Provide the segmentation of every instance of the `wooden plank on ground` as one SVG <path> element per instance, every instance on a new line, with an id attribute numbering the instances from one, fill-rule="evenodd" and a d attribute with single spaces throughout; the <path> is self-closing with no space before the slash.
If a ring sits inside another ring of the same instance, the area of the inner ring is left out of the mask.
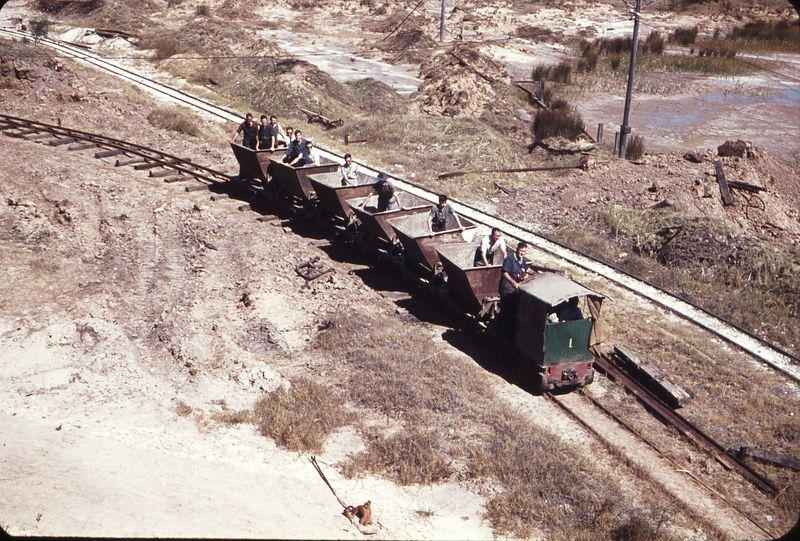
<path id="1" fill-rule="evenodd" d="M 65 138 L 61 138 L 52 140 L 47 143 L 51 146 L 59 146 L 65 144 L 73 143 L 76 142 L 76 138 L 72 137 L 67 137 Z"/>
<path id="2" fill-rule="evenodd" d="M 96 143 L 84 143 L 86 144 L 81 144 L 71 145 L 67 147 L 69 151 L 73 151 L 84 150 L 88 149 L 95 148 L 98 146 Z"/>
<path id="3" fill-rule="evenodd" d="M 730 452 L 739 457 L 748 456 L 760 461 L 779 466 L 791 469 L 795 471 L 800 471 L 800 460 L 791 456 L 772 452 L 767 450 L 753 449 L 743 446 L 735 445 L 731 447 Z"/>
<path id="4" fill-rule="evenodd" d="M 616 355 L 627 364 L 635 369 L 637 373 L 641 375 L 644 380 L 656 387 L 659 392 L 673 408 L 677 408 L 686 405 L 691 401 L 692 397 L 688 392 L 670 380 L 668 376 L 639 353 L 625 346 L 615 345 L 614 348 Z"/>
<path id="5" fill-rule="evenodd" d="M 125 153 L 125 151 L 120 149 L 112 149 L 114 150 L 101 151 L 94 154 L 95 158 L 103 158 L 117 156 Z"/>
<path id="6" fill-rule="evenodd" d="M 723 203 L 726 206 L 732 205 L 734 201 L 723 169 L 721 160 L 716 160 L 714 164 L 717 180 L 719 185 Z"/>

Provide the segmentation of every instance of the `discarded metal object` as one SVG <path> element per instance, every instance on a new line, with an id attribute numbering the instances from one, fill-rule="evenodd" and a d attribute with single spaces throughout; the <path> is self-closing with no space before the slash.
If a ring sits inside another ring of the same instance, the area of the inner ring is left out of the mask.
<path id="1" fill-rule="evenodd" d="M 763 191 L 767 191 L 766 188 L 742 182 L 736 181 L 728 181 L 729 187 L 754 193 L 759 193 Z"/>
<path id="2" fill-rule="evenodd" d="M 305 284 L 300 288 L 303 289 L 309 288 L 309 282 L 317 279 L 324 275 L 334 271 L 332 267 L 323 270 L 322 265 L 318 264 L 320 257 L 316 256 L 308 261 L 300 264 L 295 267 L 296 273 L 305 280 Z"/>
<path id="3" fill-rule="evenodd" d="M 358 143 L 362 143 L 367 142 L 367 139 L 351 139 L 349 135 L 350 134 L 345 134 L 344 139 L 345 145 L 353 144 Z"/>
<path id="4" fill-rule="evenodd" d="M 439 174 L 437 178 L 448 178 L 462 176 L 469 174 L 500 173 L 513 173 L 526 172 L 551 171 L 582 168 L 583 164 L 578 164 L 580 165 L 568 166 L 547 167 L 529 168 L 503 169 L 478 170 L 472 171 L 459 171 Z"/>
<path id="5" fill-rule="evenodd" d="M 344 121 L 341 119 L 333 120 L 323 116 L 321 114 L 310 111 L 303 108 L 299 108 L 301 112 L 307 115 L 307 123 L 319 123 L 328 129 L 344 125 Z"/>
<path id="6" fill-rule="evenodd" d="M 663 242 L 661 247 L 656 254 L 656 258 L 660 258 L 662 255 L 667 245 L 675 238 L 680 234 L 683 228 L 683 225 L 678 226 L 665 227 L 657 233 L 669 233 L 670 231 L 674 231 L 670 237 Z"/>
<path id="7" fill-rule="evenodd" d="M 595 359 L 595 365 L 612 378 L 620 382 L 641 401 L 650 407 L 652 411 L 667 421 L 709 453 L 727 469 L 734 469 L 765 493 L 774 495 L 778 493 L 778 489 L 767 479 L 747 466 L 739 460 L 725 453 L 725 449 L 654 395 L 620 369 L 610 362 L 607 357 L 600 357 Z"/>

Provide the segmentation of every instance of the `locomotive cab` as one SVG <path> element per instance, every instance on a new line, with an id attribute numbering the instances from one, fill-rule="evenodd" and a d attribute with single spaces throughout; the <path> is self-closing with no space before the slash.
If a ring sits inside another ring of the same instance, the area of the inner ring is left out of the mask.
<path id="1" fill-rule="evenodd" d="M 546 273 L 532 277 L 520 285 L 520 294 L 516 317 L 516 329 L 515 346 L 522 354 L 524 366 L 540 373 L 540 387 L 545 391 L 559 387 L 583 386 L 592 382 L 594 374 L 593 364 L 594 356 L 592 349 L 600 342 L 597 320 L 602 302 L 604 297 L 556 273 Z M 579 304 L 583 304 L 583 312 L 577 311 Z"/>

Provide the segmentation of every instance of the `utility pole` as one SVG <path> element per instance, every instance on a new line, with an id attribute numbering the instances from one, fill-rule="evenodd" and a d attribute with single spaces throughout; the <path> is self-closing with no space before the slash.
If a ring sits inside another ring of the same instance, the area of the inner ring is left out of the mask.
<path id="1" fill-rule="evenodd" d="M 634 19 L 634 25 L 630 63 L 623 120 L 622 126 L 620 132 L 619 153 L 619 157 L 624 159 L 626 156 L 628 135 L 631 130 L 629 124 L 629 118 L 632 95 L 632 90 L 634 82 L 634 74 L 638 45 L 639 18 L 641 9 L 641 0 L 636 0 L 636 7 L 633 11 Z"/>
<path id="2" fill-rule="evenodd" d="M 445 16 L 446 0 L 442 0 L 441 7 L 440 31 L 440 42 L 444 42 L 445 24 Z"/>

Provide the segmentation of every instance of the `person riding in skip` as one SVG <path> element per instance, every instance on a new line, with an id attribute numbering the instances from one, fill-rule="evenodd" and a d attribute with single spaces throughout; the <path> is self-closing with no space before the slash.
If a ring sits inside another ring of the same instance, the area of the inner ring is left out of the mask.
<path id="1" fill-rule="evenodd" d="M 357 164 L 353 162 L 351 154 L 347 153 L 344 156 L 345 163 L 340 168 L 340 172 L 342 175 L 341 186 L 354 186 L 358 185 L 358 174 L 359 168 Z"/>
<path id="2" fill-rule="evenodd" d="M 498 320 L 498 327 L 512 337 L 515 332 L 515 316 L 519 298 L 519 286 L 531 274 L 537 272 L 530 268 L 529 264 L 525 257 L 527 250 L 527 243 L 520 241 L 517 246 L 516 251 L 510 254 L 504 259 L 501 278 L 498 286 L 500 298 L 500 312 Z"/>
<path id="3" fill-rule="evenodd" d="M 307 139 L 306 144 L 307 156 L 303 165 L 308 166 L 319 166 L 321 157 L 320 152 L 314 145 L 312 141 L 308 140 Z"/>
<path id="4" fill-rule="evenodd" d="M 260 116 L 261 126 L 259 126 L 258 141 L 258 146 L 257 150 L 267 150 L 274 151 L 281 140 L 279 139 L 282 133 L 282 129 L 275 116 L 271 116 L 268 123 L 267 115 Z"/>
<path id="5" fill-rule="evenodd" d="M 476 250 L 474 258 L 474 267 L 485 266 L 489 266 L 495 264 L 495 256 L 499 253 L 501 257 L 498 259 L 498 263 L 505 260 L 507 256 L 507 250 L 505 242 L 500 229 L 495 226 L 489 235 L 484 236 L 480 244 Z"/>
<path id="6" fill-rule="evenodd" d="M 358 207 L 363 210 L 371 196 L 378 195 L 377 212 L 382 212 L 401 209 L 395 194 L 396 189 L 388 180 L 388 176 L 385 172 L 380 172 L 377 177 L 377 181 L 373 184 L 371 192 Z"/>
<path id="7" fill-rule="evenodd" d="M 433 206 L 428 216 L 428 231 L 430 236 L 433 236 L 435 232 L 445 231 L 449 229 L 454 229 L 455 223 L 460 231 L 464 229 L 459 216 L 453 210 L 448 201 L 448 197 L 443 194 L 439 196 L 438 204 Z"/>
<path id="8" fill-rule="evenodd" d="M 242 132 L 242 146 L 255 150 L 257 147 L 258 132 L 259 130 L 258 125 L 254 122 L 252 113 L 247 113 L 244 121 L 239 126 L 229 142 L 235 143 L 236 137 Z"/>
<path id="9" fill-rule="evenodd" d="M 295 138 L 288 147 L 284 155 L 283 162 L 291 166 L 301 166 L 305 165 L 308 154 L 308 150 L 306 145 L 307 141 L 302 136 L 302 132 L 298 130 L 294 132 Z"/>

